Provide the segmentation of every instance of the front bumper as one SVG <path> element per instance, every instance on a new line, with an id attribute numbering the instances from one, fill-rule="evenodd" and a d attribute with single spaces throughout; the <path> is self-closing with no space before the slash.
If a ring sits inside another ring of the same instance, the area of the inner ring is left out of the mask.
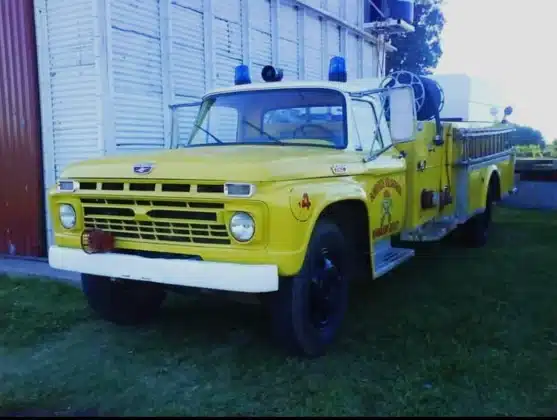
<path id="1" fill-rule="evenodd" d="M 277 291 L 279 282 L 278 269 L 276 265 L 250 264 L 243 264 L 203 261 L 156 258 L 150 258 L 133 255 L 105 253 L 99 254 L 88 254 L 80 249 L 53 246 L 49 247 L 49 263 L 52 268 L 94 275 L 134 280 L 155 282 L 165 284 L 228 291 L 252 293 L 260 293 Z"/>

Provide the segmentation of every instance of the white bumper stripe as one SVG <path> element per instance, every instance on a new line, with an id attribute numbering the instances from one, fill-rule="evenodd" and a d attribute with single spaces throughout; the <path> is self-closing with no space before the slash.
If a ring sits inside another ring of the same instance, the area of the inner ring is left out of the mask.
<path id="1" fill-rule="evenodd" d="M 100 254 L 87 254 L 79 249 L 50 246 L 49 251 L 49 263 L 51 267 L 58 269 L 102 276 L 155 282 L 159 283 L 220 290 L 253 293 L 278 291 L 278 268 L 274 265 L 256 265 L 173 259 L 155 259 L 132 255 L 104 253 Z"/>

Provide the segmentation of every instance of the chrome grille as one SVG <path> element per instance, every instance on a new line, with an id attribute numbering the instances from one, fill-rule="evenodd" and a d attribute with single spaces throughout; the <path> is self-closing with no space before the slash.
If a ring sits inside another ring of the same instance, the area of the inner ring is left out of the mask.
<path id="1" fill-rule="evenodd" d="M 224 208 L 224 203 L 179 201 L 143 199 L 127 199 L 81 198 L 85 228 L 95 228 L 110 232 L 118 239 L 136 239 L 146 241 L 203 244 L 230 244 L 230 237 L 220 215 Z"/>
<path id="2" fill-rule="evenodd" d="M 130 191 L 141 192 L 153 192 L 157 191 L 175 193 L 191 193 L 191 192 L 207 194 L 224 194 L 224 184 L 201 184 L 179 183 L 160 183 L 144 181 L 140 182 L 127 182 L 107 180 L 80 180 L 79 184 L 79 189 L 85 191 L 122 191 L 126 192 Z"/>

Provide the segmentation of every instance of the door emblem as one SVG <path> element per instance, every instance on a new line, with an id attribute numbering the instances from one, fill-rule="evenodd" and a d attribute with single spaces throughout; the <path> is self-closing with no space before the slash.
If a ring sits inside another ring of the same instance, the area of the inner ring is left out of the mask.
<path id="1" fill-rule="evenodd" d="M 153 169 L 154 165 L 153 165 L 149 163 L 141 163 L 133 165 L 133 169 L 134 173 L 141 175 L 143 175 L 151 173 Z"/>
<path id="2" fill-rule="evenodd" d="M 400 220 L 394 220 L 393 209 L 395 207 L 395 203 L 393 199 L 393 193 L 396 192 L 400 197 L 402 194 L 402 187 L 395 179 L 387 177 L 379 180 L 373 187 L 369 196 L 373 203 L 377 198 L 381 199 L 380 206 L 374 208 L 379 211 L 380 225 L 374 229 L 373 228 L 372 234 L 373 240 L 398 231 L 400 227 Z"/>

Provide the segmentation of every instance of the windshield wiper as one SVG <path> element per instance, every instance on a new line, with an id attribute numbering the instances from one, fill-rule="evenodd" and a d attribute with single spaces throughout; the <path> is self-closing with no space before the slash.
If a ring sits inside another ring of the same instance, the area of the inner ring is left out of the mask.
<path id="1" fill-rule="evenodd" d="M 259 131 L 260 133 L 261 134 L 266 136 L 271 140 L 279 144 L 284 144 L 277 138 L 267 133 L 259 127 L 249 122 L 245 119 L 243 119 L 243 122 L 247 124 L 251 127 Z"/>
<path id="2" fill-rule="evenodd" d="M 214 135 L 196 123 L 194 123 L 194 126 L 201 130 L 208 135 L 218 143 L 221 144 L 225 143 L 222 141 Z"/>

